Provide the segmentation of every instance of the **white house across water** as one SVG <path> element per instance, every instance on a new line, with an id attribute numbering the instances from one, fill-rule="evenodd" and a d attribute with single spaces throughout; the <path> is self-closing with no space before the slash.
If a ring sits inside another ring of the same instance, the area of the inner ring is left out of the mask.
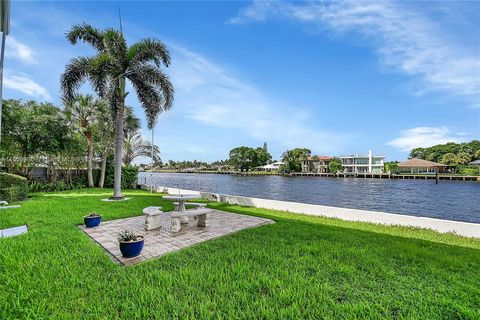
<path id="1" fill-rule="evenodd" d="M 348 173 L 384 173 L 384 162 L 385 156 L 373 156 L 371 149 L 367 155 L 359 155 L 341 156 L 340 159 L 342 163 L 343 172 Z"/>

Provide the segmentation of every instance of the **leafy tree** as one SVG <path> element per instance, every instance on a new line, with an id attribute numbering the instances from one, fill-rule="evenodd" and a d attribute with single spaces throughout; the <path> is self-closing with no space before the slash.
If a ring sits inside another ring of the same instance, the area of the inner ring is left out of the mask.
<path id="1" fill-rule="evenodd" d="M 342 163 L 340 159 L 334 158 L 336 159 L 331 160 L 328 165 L 330 173 L 336 173 L 342 170 Z"/>
<path id="2" fill-rule="evenodd" d="M 295 172 L 300 172 L 301 170 L 301 162 L 307 158 L 311 155 L 311 150 L 306 148 L 296 148 L 292 150 L 288 150 L 282 154 L 282 161 L 285 162 L 285 166 L 287 170 Z"/>
<path id="3" fill-rule="evenodd" d="M 92 95 L 77 95 L 74 100 L 64 101 L 65 107 L 64 111 L 71 125 L 78 129 L 80 133 L 84 136 L 87 142 L 87 178 L 89 187 L 94 187 L 93 174 L 93 168 L 92 163 L 94 151 L 94 133 L 97 122 L 97 117 L 101 102 L 93 97 Z"/>
<path id="4" fill-rule="evenodd" d="M 17 173 L 27 175 L 29 166 L 33 164 L 41 162 L 45 158 L 51 159 L 67 150 L 72 144 L 75 134 L 68 124 L 61 109 L 49 103 L 39 103 L 34 101 L 4 100 L 3 113 L 2 140 L 0 146 L 0 156 L 10 171 L 19 169 Z M 53 162 L 48 160 L 49 163 Z"/>
<path id="5" fill-rule="evenodd" d="M 468 164 L 471 160 L 472 159 L 469 153 L 465 152 L 460 152 L 459 154 L 458 152 L 457 158 L 458 164 L 462 164 L 463 165 Z"/>
<path id="6" fill-rule="evenodd" d="M 249 147 L 242 146 L 232 149 L 229 153 L 229 162 L 235 169 L 243 171 L 247 171 L 256 166 L 258 162 L 258 154 L 257 150 Z"/>
<path id="7" fill-rule="evenodd" d="M 425 148 L 416 148 L 411 151 L 409 158 L 418 158 L 436 162 L 442 162 L 442 160 L 445 155 L 450 153 L 459 156 L 461 153 L 463 158 L 458 160 L 463 161 L 468 158 L 466 154 L 471 158 L 469 159 L 477 158 L 476 156 L 480 149 L 480 140 L 473 140 L 469 142 L 457 143 L 451 142 L 444 144 L 436 145 L 431 147 Z"/>
<path id="8" fill-rule="evenodd" d="M 143 139 L 139 131 L 132 133 L 128 133 L 125 139 L 123 161 L 124 165 L 131 165 L 132 161 L 136 158 L 141 156 L 150 157 L 152 156 L 152 145 L 150 142 L 143 140 Z M 160 156 L 160 150 L 157 145 L 153 145 L 153 163 L 158 165 L 161 161 Z"/>
<path id="9" fill-rule="evenodd" d="M 260 166 L 266 165 L 272 158 L 271 154 L 266 151 L 266 145 L 264 145 L 264 148 L 259 147 L 255 149 L 256 153 L 257 153 L 255 167 Z"/>
<path id="10" fill-rule="evenodd" d="M 384 165 L 385 172 L 396 173 L 398 172 L 398 161 L 393 161 L 395 162 L 385 162 Z"/>
<path id="11" fill-rule="evenodd" d="M 474 156 L 476 160 L 477 159 L 480 159 L 480 149 L 476 151 Z"/>
<path id="12" fill-rule="evenodd" d="M 458 160 L 457 156 L 453 153 L 448 153 L 444 155 L 443 155 L 441 159 L 441 163 L 442 163 L 449 166 L 455 166 L 458 164 Z"/>
<path id="13" fill-rule="evenodd" d="M 149 129 L 153 128 L 158 115 L 172 106 L 174 90 L 170 80 L 160 67 L 170 65 L 170 57 L 167 48 L 161 41 L 154 39 L 143 39 L 129 47 L 121 31 L 110 29 L 100 30 L 87 24 L 73 26 L 66 38 L 73 44 L 82 41 L 92 46 L 97 52 L 94 57 L 79 57 L 71 60 L 61 77 L 61 88 L 66 99 L 71 100 L 80 86 L 88 79 L 94 89 L 100 97 L 107 97 L 110 104 L 115 121 L 115 155 L 114 194 L 112 199 L 122 199 L 121 186 L 121 172 L 123 151 L 125 100 L 127 93 L 125 89 L 126 80 L 130 81 L 145 112 Z"/>
<path id="14" fill-rule="evenodd" d="M 421 159 L 425 159 L 426 154 L 426 150 L 423 148 L 419 148 L 421 147 L 412 149 L 409 155 L 409 159 L 417 158 Z"/>

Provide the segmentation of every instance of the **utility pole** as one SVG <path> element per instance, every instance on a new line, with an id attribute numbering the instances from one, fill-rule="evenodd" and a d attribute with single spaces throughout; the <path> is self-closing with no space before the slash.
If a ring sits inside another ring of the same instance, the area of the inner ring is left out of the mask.
<path id="1" fill-rule="evenodd" d="M 1 141 L 2 118 L 3 96 L 3 80 L 4 58 L 4 53 L 5 49 L 6 37 L 9 33 L 10 8 L 10 0 L 1 0 L 0 11 L 1 9 L 0 16 L 0 30 L 2 33 L 2 42 L 0 56 L 0 143 Z"/>
<path id="2" fill-rule="evenodd" d="M 152 132 L 151 149 L 151 153 L 152 165 L 152 169 L 153 171 L 154 161 L 154 128 L 152 128 Z"/>

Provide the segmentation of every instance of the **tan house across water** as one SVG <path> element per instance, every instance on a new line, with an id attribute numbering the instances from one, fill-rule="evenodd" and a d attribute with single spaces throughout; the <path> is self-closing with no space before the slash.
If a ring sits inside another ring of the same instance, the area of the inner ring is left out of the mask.
<path id="1" fill-rule="evenodd" d="M 442 164 L 430 161 L 420 159 L 414 158 L 398 164 L 398 169 L 399 173 L 435 173 L 437 170 L 439 173 L 443 173 L 447 167 L 447 165 Z"/>
<path id="2" fill-rule="evenodd" d="M 333 160 L 331 157 L 327 156 L 312 156 L 302 161 L 302 173 L 328 173 L 329 169 L 328 165 L 331 160 Z"/>

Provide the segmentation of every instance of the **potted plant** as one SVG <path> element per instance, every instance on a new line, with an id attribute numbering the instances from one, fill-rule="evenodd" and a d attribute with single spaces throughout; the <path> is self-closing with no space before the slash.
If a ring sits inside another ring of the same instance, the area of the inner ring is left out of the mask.
<path id="1" fill-rule="evenodd" d="M 101 215 L 96 213 L 91 213 L 91 214 L 84 216 L 84 222 L 86 227 L 89 228 L 96 227 L 100 224 L 101 220 Z"/>
<path id="2" fill-rule="evenodd" d="M 117 237 L 120 246 L 120 250 L 124 258 L 131 258 L 140 255 L 144 245 L 144 236 L 136 234 L 135 232 L 126 230 L 119 233 Z"/>

